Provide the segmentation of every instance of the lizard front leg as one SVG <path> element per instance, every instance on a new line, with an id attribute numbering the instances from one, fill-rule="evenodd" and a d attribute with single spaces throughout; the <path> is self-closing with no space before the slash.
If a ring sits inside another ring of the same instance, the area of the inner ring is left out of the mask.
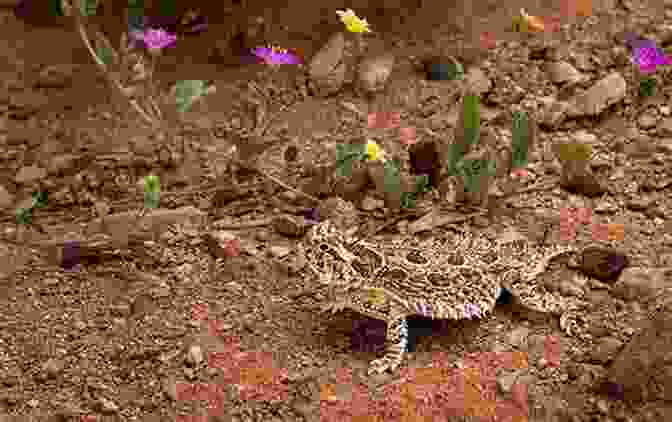
<path id="1" fill-rule="evenodd" d="M 374 360 L 370 363 L 368 371 L 369 375 L 377 373 L 381 373 L 387 370 L 394 371 L 401 363 L 405 354 L 408 342 L 408 327 L 405 313 L 399 312 L 390 315 L 390 319 L 387 320 L 386 349 L 385 354 L 382 358 Z"/>

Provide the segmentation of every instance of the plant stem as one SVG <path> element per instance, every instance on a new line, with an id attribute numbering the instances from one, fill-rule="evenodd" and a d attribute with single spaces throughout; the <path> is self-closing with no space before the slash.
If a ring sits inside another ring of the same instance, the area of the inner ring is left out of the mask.
<path id="1" fill-rule="evenodd" d="M 125 95 L 124 90 L 119 81 L 111 76 L 108 71 L 107 67 L 97 55 L 94 50 L 84 27 L 80 13 L 80 4 L 77 4 L 76 10 L 73 14 L 80 37 L 84 43 L 95 62 L 109 82 L 121 93 L 124 98 L 127 98 L 133 108 L 152 126 L 157 126 L 157 122 L 153 119 L 138 105 L 137 101 L 129 98 Z"/>

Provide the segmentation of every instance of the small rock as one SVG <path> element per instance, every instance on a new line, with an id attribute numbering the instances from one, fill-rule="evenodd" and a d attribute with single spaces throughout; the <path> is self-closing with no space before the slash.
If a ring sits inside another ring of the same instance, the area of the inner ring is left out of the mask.
<path id="1" fill-rule="evenodd" d="M 640 331 L 621 351 L 611 366 L 608 373 L 608 381 L 615 392 L 622 393 L 623 397 L 630 401 L 651 400 L 668 400 L 672 395 L 672 363 L 670 359 L 670 350 L 672 350 L 672 313 L 666 312 L 659 312 L 649 324 Z"/>
<path id="2" fill-rule="evenodd" d="M 570 160 L 562 163 L 563 169 L 561 179 L 561 186 L 570 193 L 581 194 L 590 197 L 595 197 L 603 195 L 607 190 L 597 179 L 595 175 L 587 164 L 589 163 L 576 160 Z"/>
<path id="3" fill-rule="evenodd" d="M 656 125 L 657 121 L 657 117 L 649 113 L 641 115 L 638 119 L 638 123 L 640 127 L 644 129 L 648 129 L 652 128 Z"/>
<path id="4" fill-rule="evenodd" d="M 273 221 L 273 227 L 277 232 L 286 236 L 295 238 L 302 237 L 307 232 L 309 225 L 305 218 L 301 218 L 289 215 L 283 215 L 277 216 Z"/>
<path id="5" fill-rule="evenodd" d="M 384 202 L 380 200 L 378 200 L 370 196 L 367 196 L 362 200 L 361 207 L 364 211 L 371 211 L 385 207 L 384 206 Z"/>
<path id="6" fill-rule="evenodd" d="M 9 100 L 10 118 L 20 120 L 24 120 L 36 113 L 46 106 L 49 102 L 48 96 L 32 91 L 23 91 L 11 95 Z"/>
<path id="7" fill-rule="evenodd" d="M 547 70 L 550 73 L 551 81 L 557 84 L 564 83 L 575 83 L 581 81 L 581 73 L 569 63 L 562 61 L 560 62 L 549 63 Z"/>
<path id="8" fill-rule="evenodd" d="M 59 175 L 65 172 L 70 169 L 74 169 L 75 164 L 79 156 L 72 154 L 58 154 L 60 155 L 53 156 L 49 162 L 47 169 L 48 173 L 54 175 Z"/>
<path id="9" fill-rule="evenodd" d="M 282 258 L 290 254 L 292 249 L 286 246 L 274 245 L 269 248 L 269 253 L 272 257 L 277 258 Z"/>
<path id="10" fill-rule="evenodd" d="M 101 397 L 98 401 L 98 407 L 102 413 L 108 413 L 106 414 L 115 413 L 119 411 L 119 406 L 114 402 L 104 397 Z"/>
<path id="11" fill-rule="evenodd" d="M 204 360 L 204 354 L 202 348 L 198 345 L 190 345 L 186 358 L 186 361 L 190 366 L 195 367 L 199 366 Z"/>
<path id="12" fill-rule="evenodd" d="M 664 136 L 667 136 L 672 135 L 672 118 L 665 118 L 660 124 L 658 128 L 660 134 Z"/>
<path id="13" fill-rule="evenodd" d="M 50 378 L 56 378 L 63 370 L 65 366 L 65 362 L 59 359 L 49 358 L 42 366 L 42 371 L 44 372 L 45 378 L 49 379 Z"/>
<path id="14" fill-rule="evenodd" d="M 358 82 L 363 91 L 368 94 L 372 94 L 384 90 L 386 84 L 392 72 L 393 67 L 395 63 L 395 56 L 391 53 L 387 52 L 385 53 L 365 58 L 360 62 L 358 72 Z"/>
<path id="15" fill-rule="evenodd" d="M 441 167 L 439 149 L 439 147 L 435 141 L 422 141 L 412 145 L 409 149 L 409 153 L 411 168 L 411 174 L 416 175 L 420 175 L 424 174 L 429 175 L 429 185 L 436 187 L 440 181 Z"/>
<path id="16" fill-rule="evenodd" d="M 588 247 L 582 250 L 580 257 L 580 268 L 582 272 L 591 277 L 594 277 L 601 281 L 612 283 L 616 281 L 621 273 L 629 264 L 629 260 L 627 255 L 612 248 L 598 247 Z"/>
<path id="17" fill-rule="evenodd" d="M 15 182 L 19 184 L 26 184 L 34 182 L 45 178 L 47 174 L 46 170 L 40 167 L 33 165 L 29 166 L 25 166 L 21 168 L 15 178 Z"/>
<path id="18" fill-rule="evenodd" d="M 13 195 L 7 191 L 7 190 L 4 186 L 0 185 L 0 209 L 4 209 L 10 207 L 14 202 L 14 195 Z"/>
<path id="19" fill-rule="evenodd" d="M 78 65 L 68 64 L 55 64 L 57 65 L 52 65 L 45 68 L 40 72 L 34 86 L 37 88 L 64 88 L 70 86 L 72 82 L 74 73 L 79 67 Z"/>
<path id="20" fill-rule="evenodd" d="M 515 384 L 517 379 L 519 375 L 517 372 L 510 372 L 502 375 L 497 378 L 497 384 L 500 391 L 504 393 L 510 393 L 514 384 Z"/>
<path id="21" fill-rule="evenodd" d="M 464 82 L 467 88 L 468 92 L 475 94 L 480 96 L 490 91 L 492 87 L 492 83 L 483 71 L 479 68 L 476 67 L 469 70 L 466 75 Z"/>
<path id="22" fill-rule="evenodd" d="M 622 101 L 625 97 L 627 89 L 627 83 L 620 73 L 614 72 L 603 78 L 581 95 L 573 99 L 572 102 L 574 109 L 569 112 L 570 117 L 575 117 L 583 115 L 598 115 L 605 109 L 613 104 Z"/>
<path id="23" fill-rule="evenodd" d="M 591 359 L 595 362 L 602 364 L 606 364 L 612 361 L 618 353 L 624 344 L 619 340 L 615 338 L 611 337 L 604 337 L 599 340 L 597 346 L 593 350 L 591 354 Z"/>
<path id="24" fill-rule="evenodd" d="M 311 90 L 315 95 L 322 96 L 328 96 L 340 90 L 344 82 L 346 70 L 346 66 L 343 60 L 345 52 L 345 38 L 343 32 L 336 32 L 315 55 L 308 64 L 309 81 Z"/>

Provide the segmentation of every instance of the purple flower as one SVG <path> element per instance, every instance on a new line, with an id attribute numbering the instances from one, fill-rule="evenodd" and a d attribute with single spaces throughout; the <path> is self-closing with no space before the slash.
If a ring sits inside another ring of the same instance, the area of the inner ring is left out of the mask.
<path id="1" fill-rule="evenodd" d="M 479 306 L 472 304 L 465 304 L 464 310 L 466 318 L 471 319 L 475 317 L 476 318 L 480 318 L 481 314 L 481 310 Z"/>
<path id="2" fill-rule="evenodd" d="M 161 29 L 148 29 L 143 32 L 139 31 L 134 31 L 130 32 L 129 36 L 136 41 L 143 41 L 146 47 L 151 51 L 159 51 L 164 48 L 174 45 L 177 39 L 175 35 L 167 32 Z"/>
<path id="3" fill-rule="evenodd" d="M 308 223 L 315 224 L 319 223 L 320 219 L 319 214 L 319 209 L 317 208 L 312 208 L 304 211 L 304 216 Z"/>
<path id="4" fill-rule="evenodd" d="M 62 267 L 66 270 L 77 270 L 80 263 L 81 254 L 81 250 L 79 241 L 66 241 L 63 246 L 62 263 Z"/>
<path id="5" fill-rule="evenodd" d="M 302 63 L 301 57 L 297 54 L 286 49 L 282 49 L 274 47 L 257 47 L 252 50 L 252 54 L 266 63 L 274 65 L 283 64 L 298 64 Z"/>
<path id="6" fill-rule="evenodd" d="M 672 64 L 672 60 L 662 49 L 658 47 L 654 41 L 641 39 L 639 40 L 633 40 L 631 43 L 633 54 L 633 62 L 639 65 L 640 69 L 643 73 L 651 73 L 655 72 L 657 66 Z"/>

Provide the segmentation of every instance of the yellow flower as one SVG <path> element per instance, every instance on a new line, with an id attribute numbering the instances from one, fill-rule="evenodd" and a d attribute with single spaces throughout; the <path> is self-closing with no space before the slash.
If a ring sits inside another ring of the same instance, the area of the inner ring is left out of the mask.
<path id="1" fill-rule="evenodd" d="M 367 32 L 371 32 L 369 26 L 368 22 L 364 19 L 357 17 L 352 9 L 348 9 L 345 11 L 337 10 L 336 12 L 342 22 L 346 25 L 346 29 L 350 32 L 359 33 Z"/>
<path id="2" fill-rule="evenodd" d="M 368 140 L 366 145 L 367 161 L 374 161 L 379 160 L 384 161 L 384 152 L 380 146 L 376 143 L 370 140 Z"/>

